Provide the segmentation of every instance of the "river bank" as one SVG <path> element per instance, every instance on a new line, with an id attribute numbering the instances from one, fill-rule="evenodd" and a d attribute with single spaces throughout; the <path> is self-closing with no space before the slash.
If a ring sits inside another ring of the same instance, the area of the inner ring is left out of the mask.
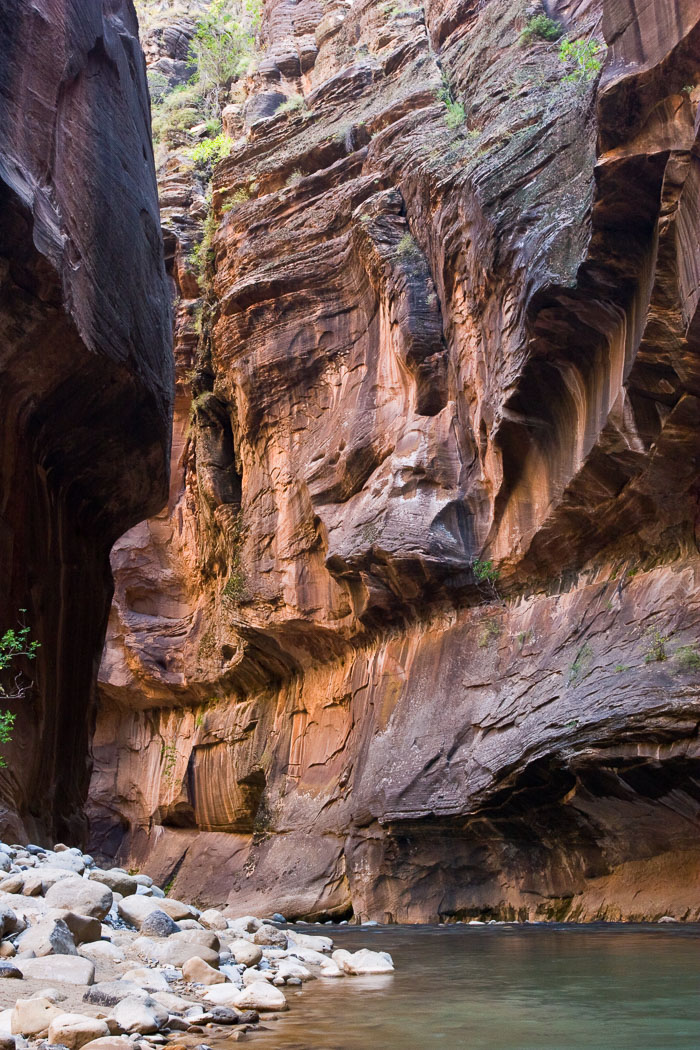
<path id="1" fill-rule="evenodd" d="M 383 951 L 336 949 L 326 931 L 285 930 L 283 916 L 224 915 L 217 909 L 201 911 L 189 903 L 168 897 L 147 874 L 99 868 L 92 857 L 60 843 L 51 850 L 32 844 L 25 846 L 0 844 L 0 1042 L 1 1050 L 24 1050 L 43 1041 L 70 1050 L 149 1050 L 166 1044 L 177 1050 L 223 1040 L 236 1042 L 259 1029 L 262 1017 L 274 1018 L 289 1009 L 288 992 L 299 993 L 308 982 L 345 984 L 362 977 L 370 979 L 393 972 L 392 958 Z"/>

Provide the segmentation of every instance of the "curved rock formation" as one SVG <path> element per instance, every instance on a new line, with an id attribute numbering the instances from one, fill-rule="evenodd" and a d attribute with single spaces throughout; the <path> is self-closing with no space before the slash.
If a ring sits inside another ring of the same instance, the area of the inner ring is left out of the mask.
<path id="1" fill-rule="evenodd" d="M 700 15 L 692 0 L 660 5 L 574 0 L 546 5 L 572 40 L 606 39 L 602 75 L 578 78 L 550 42 L 521 40 L 531 7 L 506 0 L 343 5 L 270 1 L 266 8 L 267 51 L 249 85 L 248 102 L 225 113 L 233 151 L 215 170 L 213 268 L 195 374 L 182 377 L 181 436 L 168 513 L 123 537 L 112 556 L 118 588 L 103 667 L 90 808 L 95 846 L 137 865 L 144 855 L 184 895 L 245 910 L 413 921 L 471 915 L 589 918 L 697 916 L 698 832 L 698 442 Z M 185 304 L 197 294 L 175 249 L 173 268 Z M 193 397 L 188 424 L 184 396 L 190 382 Z"/>
<path id="2" fill-rule="evenodd" d="M 96 675 L 112 590 L 108 556 L 113 540 L 146 514 L 154 513 L 165 499 L 172 375 L 169 295 L 163 264 L 144 67 L 133 8 L 128 0 L 96 3 L 7 0 L 0 11 L 0 411 L 2 438 L 0 469 L 0 565 L 3 575 L 0 615 L 1 631 L 14 625 L 21 608 L 41 648 L 31 669 L 34 686 L 26 698 L 7 705 L 17 714 L 17 724 L 0 781 L 3 836 L 63 835 L 74 841 L 85 832 L 81 812 L 89 778 L 87 749 L 94 709 Z"/>

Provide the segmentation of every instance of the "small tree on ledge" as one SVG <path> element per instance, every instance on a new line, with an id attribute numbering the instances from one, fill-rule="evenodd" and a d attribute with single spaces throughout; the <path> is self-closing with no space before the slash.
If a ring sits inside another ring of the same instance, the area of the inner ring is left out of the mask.
<path id="1" fill-rule="evenodd" d="M 31 628 L 21 619 L 18 627 L 8 629 L 0 639 L 0 698 L 7 701 L 25 699 L 34 684 L 22 672 L 16 670 L 16 661 L 22 657 L 34 661 L 40 642 L 30 640 Z M 7 709 L 0 711 L 0 744 L 10 743 L 16 715 Z M 7 766 L 4 758 L 0 755 L 0 768 Z M 26 609 L 20 609 L 20 617 L 26 613 Z"/>

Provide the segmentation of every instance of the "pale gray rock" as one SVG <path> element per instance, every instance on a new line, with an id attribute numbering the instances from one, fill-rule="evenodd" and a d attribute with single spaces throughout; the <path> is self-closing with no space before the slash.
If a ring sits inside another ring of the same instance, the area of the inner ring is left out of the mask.
<path id="1" fill-rule="evenodd" d="M 52 907 L 61 908 L 101 919 L 107 915 L 112 905 L 113 895 L 111 890 L 100 883 L 77 877 L 72 877 L 55 883 L 46 894 L 46 903 Z M 69 854 L 60 854 L 64 856 Z"/>

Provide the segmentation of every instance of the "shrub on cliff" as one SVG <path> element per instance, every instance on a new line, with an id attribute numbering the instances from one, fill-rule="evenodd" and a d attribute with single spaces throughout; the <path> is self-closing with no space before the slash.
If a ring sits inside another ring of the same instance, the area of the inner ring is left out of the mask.
<path id="1" fill-rule="evenodd" d="M 588 40 L 572 41 L 567 38 L 562 41 L 559 52 L 560 60 L 572 70 L 563 78 L 565 82 L 583 84 L 595 78 L 602 68 L 602 56 L 605 51 L 605 47 L 601 42 L 594 38 Z"/>
<path id="2" fill-rule="evenodd" d="M 21 621 L 18 627 L 8 629 L 0 639 L 0 696 L 7 700 L 24 698 L 31 688 L 32 684 L 17 668 L 17 660 L 24 658 L 31 661 L 35 659 L 40 642 L 30 640 L 31 628 Z M 16 716 L 8 710 L 0 711 L 0 743 L 4 744 L 10 742 Z M 6 761 L 0 755 L 0 767 L 6 767 Z M 21 609 L 20 616 L 27 610 Z"/>
<path id="3" fill-rule="evenodd" d="M 199 88 L 204 99 L 207 111 L 219 115 L 230 84 L 244 73 L 255 51 L 261 18 L 261 0 L 214 0 L 209 9 L 198 21 L 196 32 L 190 45 L 189 56 L 198 69 L 192 80 Z"/>
<path id="4" fill-rule="evenodd" d="M 554 41 L 560 38 L 563 31 L 560 24 L 543 13 L 531 17 L 520 37 L 521 43 L 525 44 L 529 44 L 538 39 L 549 42 Z"/>

